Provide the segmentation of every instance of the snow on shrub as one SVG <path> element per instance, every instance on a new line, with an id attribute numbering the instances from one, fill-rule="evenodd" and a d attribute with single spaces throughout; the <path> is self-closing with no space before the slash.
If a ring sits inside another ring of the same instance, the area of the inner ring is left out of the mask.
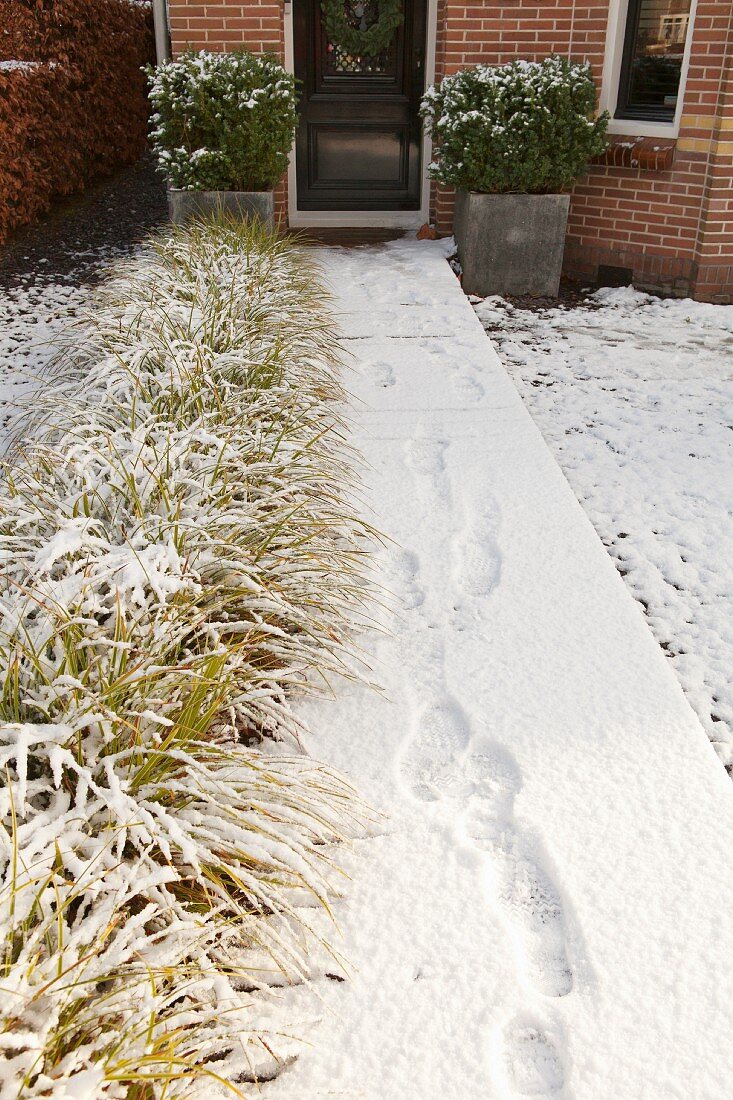
<path id="1" fill-rule="evenodd" d="M 536 62 L 517 60 L 497 67 L 479 65 L 444 78 L 441 83 L 428 89 L 420 107 L 437 147 L 438 161 L 429 167 L 433 178 L 462 190 L 489 193 L 551 193 L 566 190 L 580 177 L 591 159 L 604 151 L 608 113 L 596 117 L 597 97 L 589 63 L 577 64 L 559 56 Z"/>
<path id="2" fill-rule="evenodd" d="M 151 137 L 158 161 L 173 188 L 203 190 L 262 191 L 274 186 L 286 169 L 297 121 L 295 79 L 270 55 L 257 56 L 245 51 L 222 54 L 190 51 L 149 71 L 153 112 Z"/>
<path id="3" fill-rule="evenodd" d="M 213 222 L 174 232 L 154 243 L 102 293 L 93 315 L 70 337 L 40 402 L 32 437 L 15 454 L 0 492 L 0 713 L 0 764 L 7 778 L 0 795 L 0 920 L 4 995 L 0 1004 L 0 1097 L 204 1097 L 214 1080 L 235 1083 L 292 1054 L 288 1023 L 266 997 L 270 981 L 307 976 L 309 930 L 304 896 L 329 909 L 333 845 L 358 827 L 364 812 L 343 779 L 303 755 L 275 752 L 277 738 L 297 747 L 299 727 L 287 697 L 295 690 L 314 690 L 333 672 L 356 672 L 348 635 L 369 613 L 365 567 L 370 531 L 354 517 L 352 481 L 339 404 L 338 350 L 320 288 L 306 259 L 256 227 Z"/>

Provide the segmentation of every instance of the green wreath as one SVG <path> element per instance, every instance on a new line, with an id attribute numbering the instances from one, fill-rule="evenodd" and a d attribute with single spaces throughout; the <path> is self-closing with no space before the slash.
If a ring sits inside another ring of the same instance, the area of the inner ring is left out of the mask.
<path id="1" fill-rule="evenodd" d="M 349 54 L 374 56 L 385 50 L 391 43 L 394 31 L 404 23 L 404 11 L 403 0 L 378 0 L 378 19 L 368 28 L 363 30 L 350 24 L 346 15 L 344 0 L 321 0 L 321 7 L 324 17 L 326 32 L 329 40 Z"/>

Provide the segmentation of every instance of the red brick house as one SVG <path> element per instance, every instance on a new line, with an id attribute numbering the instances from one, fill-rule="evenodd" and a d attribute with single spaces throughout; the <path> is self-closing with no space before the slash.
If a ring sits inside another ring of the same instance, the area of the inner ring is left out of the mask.
<path id="1" fill-rule="evenodd" d="M 373 57 L 351 56 L 326 39 L 319 0 L 168 0 L 172 53 L 191 46 L 219 51 L 241 47 L 277 53 L 302 82 L 301 124 L 290 169 L 278 192 L 281 213 L 291 227 L 361 226 L 413 228 L 431 220 L 443 234 L 451 231 L 452 195 L 427 181 L 430 146 L 416 114 L 424 86 L 466 65 L 540 58 L 555 53 L 592 62 L 602 107 L 611 112 L 610 149 L 573 190 L 564 266 L 568 275 L 605 282 L 632 278 L 639 287 L 715 301 L 733 301 L 733 2 L 729 0 L 404 0 L 404 19 L 388 49 Z M 355 26 L 367 26 L 378 11 L 378 0 L 344 0 L 346 14 Z"/>

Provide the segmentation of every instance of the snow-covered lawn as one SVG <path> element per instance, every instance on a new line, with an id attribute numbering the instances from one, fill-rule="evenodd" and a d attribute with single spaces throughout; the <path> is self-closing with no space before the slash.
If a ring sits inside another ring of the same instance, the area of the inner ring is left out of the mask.
<path id="1" fill-rule="evenodd" d="M 634 596 L 643 604 L 651 628 L 726 766 L 733 763 L 733 307 L 657 299 L 626 288 L 599 291 L 585 308 L 548 310 L 534 313 L 493 298 L 476 303 L 476 309 L 532 415 Z"/>

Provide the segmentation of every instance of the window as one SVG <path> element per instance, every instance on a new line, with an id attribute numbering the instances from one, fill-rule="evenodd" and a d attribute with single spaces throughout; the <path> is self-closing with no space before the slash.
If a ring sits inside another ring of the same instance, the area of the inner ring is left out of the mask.
<path id="1" fill-rule="evenodd" d="M 615 117 L 621 119 L 632 119 L 671 123 L 675 119 L 685 48 L 690 20 L 691 0 L 629 0 L 627 14 Z"/>

